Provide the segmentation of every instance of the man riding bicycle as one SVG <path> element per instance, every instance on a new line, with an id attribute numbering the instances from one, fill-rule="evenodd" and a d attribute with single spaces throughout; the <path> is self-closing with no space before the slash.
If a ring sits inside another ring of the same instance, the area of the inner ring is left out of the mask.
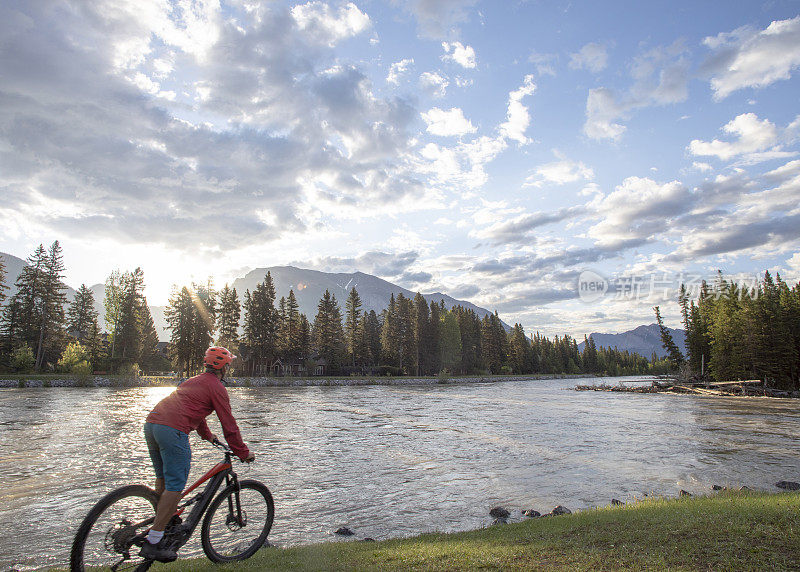
<path id="1" fill-rule="evenodd" d="M 206 351 L 204 360 L 206 372 L 182 382 L 173 393 L 161 400 L 149 414 L 144 427 L 145 438 L 156 475 L 155 490 L 160 496 L 154 521 L 140 554 L 145 558 L 165 562 L 175 561 L 177 553 L 162 542 L 165 528 L 175 512 L 188 477 L 191 457 L 188 435 L 194 429 L 204 439 L 212 442 L 217 439 L 204 420 L 212 411 L 216 412 L 222 426 L 225 439 L 235 454 L 244 461 L 250 462 L 256 459 L 242 440 L 238 426 L 231 412 L 229 397 L 223 382 L 227 367 L 235 357 L 227 349 L 220 347 L 211 347 Z"/>

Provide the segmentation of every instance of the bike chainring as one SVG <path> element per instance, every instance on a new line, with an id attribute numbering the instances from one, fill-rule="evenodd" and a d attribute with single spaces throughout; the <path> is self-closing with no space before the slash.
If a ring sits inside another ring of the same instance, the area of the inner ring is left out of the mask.
<path id="1" fill-rule="evenodd" d="M 126 519 L 122 519 L 120 522 L 114 525 L 107 531 L 104 542 L 106 550 L 111 553 L 123 554 L 127 554 L 131 546 L 136 535 L 136 530 L 132 523 Z"/>

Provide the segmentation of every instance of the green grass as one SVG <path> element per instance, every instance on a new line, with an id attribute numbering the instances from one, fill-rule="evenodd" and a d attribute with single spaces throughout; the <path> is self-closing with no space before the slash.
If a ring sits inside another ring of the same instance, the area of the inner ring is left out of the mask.
<path id="1" fill-rule="evenodd" d="M 284 549 L 264 549 L 246 562 L 224 566 L 215 565 L 204 559 L 193 559 L 151 567 L 155 571 L 193 572 L 216 571 L 310 570 L 528 570 L 535 568 L 558 570 L 789 570 L 800 568 L 800 493 L 773 494 L 728 492 L 714 497 L 649 500 L 626 506 L 595 509 L 571 515 L 539 519 L 456 534 L 429 534 L 407 539 L 378 542 L 335 542 Z"/>

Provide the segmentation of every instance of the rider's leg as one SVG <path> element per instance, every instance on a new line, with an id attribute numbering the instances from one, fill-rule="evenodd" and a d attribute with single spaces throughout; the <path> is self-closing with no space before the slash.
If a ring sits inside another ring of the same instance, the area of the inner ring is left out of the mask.
<path id="1" fill-rule="evenodd" d="M 164 491 L 165 489 L 165 482 L 164 478 L 156 478 L 155 483 L 154 489 L 159 498 Z"/>
<path id="2" fill-rule="evenodd" d="M 175 513 L 178 504 L 182 495 L 182 491 L 169 491 L 165 490 L 161 495 L 156 512 L 156 516 L 151 529 L 156 532 L 164 531 L 167 524 Z"/>

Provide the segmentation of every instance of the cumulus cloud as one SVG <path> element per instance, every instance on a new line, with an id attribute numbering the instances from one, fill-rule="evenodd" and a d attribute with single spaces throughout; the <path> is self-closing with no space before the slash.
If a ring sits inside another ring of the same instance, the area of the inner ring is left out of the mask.
<path id="1" fill-rule="evenodd" d="M 360 11 L 358 7 L 351 2 L 336 9 L 332 8 L 329 4 L 316 0 L 302 5 L 297 5 L 291 9 L 291 13 L 299 29 L 307 33 L 307 37 L 313 41 L 324 43 L 331 47 L 342 40 L 355 36 L 369 28 L 370 20 L 368 15 Z"/>
<path id="2" fill-rule="evenodd" d="M 712 156 L 724 161 L 730 160 L 736 157 L 743 157 L 745 163 L 754 163 L 772 159 L 793 156 L 797 153 L 783 151 L 779 144 L 783 136 L 779 129 L 768 119 L 760 120 L 755 113 L 745 113 L 736 117 L 722 128 L 723 132 L 737 137 L 732 141 L 724 141 L 716 139 L 710 141 L 692 140 L 688 148 L 689 152 L 696 156 Z"/>
<path id="3" fill-rule="evenodd" d="M 569 66 L 573 69 L 585 69 L 597 74 L 602 71 L 607 67 L 608 57 L 606 46 L 598 43 L 589 43 L 584 46 L 576 53 L 571 54 Z"/>
<path id="4" fill-rule="evenodd" d="M 406 4 L 406 8 L 417 18 L 419 34 L 425 37 L 435 39 L 443 39 L 457 32 L 457 26 L 468 21 L 471 10 L 478 0 L 412 0 Z"/>
<path id="5" fill-rule="evenodd" d="M 730 32 L 707 37 L 703 42 L 712 52 L 703 67 L 711 77 L 711 85 L 716 99 L 723 99 L 735 91 L 746 88 L 761 88 L 780 80 L 789 79 L 793 71 L 800 67 L 800 15 L 791 19 L 774 21 L 765 30 L 757 30 L 750 27 L 743 27 Z"/>
<path id="6" fill-rule="evenodd" d="M 570 160 L 562 157 L 560 160 L 541 165 L 535 169 L 534 174 L 527 177 L 524 186 L 540 188 L 549 183 L 560 185 L 578 181 L 591 181 L 594 177 L 594 171 L 583 163 Z"/>
<path id="7" fill-rule="evenodd" d="M 522 86 L 509 94 L 507 114 L 507 121 L 500 125 L 500 133 L 505 137 L 524 145 L 530 142 L 525 133 L 530 124 L 530 114 L 527 108 L 522 102 L 523 98 L 532 95 L 536 89 L 532 75 L 526 75 Z"/>
<path id="8" fill-rule="evenodd" d="M 558 57 L 556 54 L 546 54 L 534 52 L 529 56 L 528 61 L 534 65 L 539 75 L 546 75 L 555 76 L 556 72 L 555 67 Z"/>
<path id="9" fill-rule="evenodd" d="M 591 89 L 587 99 L 584 132 L 589 138 L 618 140 L 627 129 L 622 122 L 635 110 L 649 106 L 674 104 L 685 101 L 688 96 L 689 59 L 687 47 L 679 40 L 671 45 L 650 50 L 635 57 L 630 68 L 633 82 L 628 90 L 620 93 L 605 87 Z"/>
<path id="10" fill-rule="evenodd" d="M 443 42 L 442 46 L 445 53 L 442 57 L 442 61 L 452 61 L 467 69 L 471 69 L 477 67 L 475 51 L 471 46 L 466 46 L 458 42 Z"/>
<path id="11" fill-rule="evenodd" d="M 352 257 L 341 257 L 331 256 L 314 259 L 310 261 L 296 262 L 292 264 L 309 267 L 327 272 L 344 273 L 350 273 L 359 271 L 386 278 L 395 278 L 406 274 L 411 266 L 419 259 L 419 252 L 411 250 L 392 253 L 378 250 L 371 250 Z"/>
<path id="12" fill-rule="evenodd" d="M 425 72 L 420 75 L 419 82 L 419 87 L 435 98 L 443 98 L 446 94 L 446 90 L 450 82 L 443 76 L 435 72 Z"/>
<path id="13" fill-rule="evenodd" d="M 414 58 L 407 58 L 391 64 L 389 72 L 385 81 L 399 86 L 400 77 L 406 73 L 414 63 Z"/>
<path id="14" fill-rule="evenodd" d="M 427 125 L 427 131 L 433 135 L 446 136 L 459 136 L 476 132 L 477 128 L 464 116 L 463 111 L 459 108 L 452 108 L 449 110 L 443 110 L 439 108 L 433 108 L 427 112 L 422 113 L 422 117 Z"/>
<path id="15" fill-rule="evenodd" d="M 470 232 L 471 237 L 487 241 L 494 245 L 531 245 L 535 243 L 535 238 L 530 235 L 531 231 L 543 226 L 574 218 L 585 212 L 585 208 L 581 206 L 567 207 L 550 212 L 524 213 L 497 221 L 483 228 L 477 229 Z"/>
<path id="16" fill-rule="evenodd" d="M 0 77 L 0 187 L 3 191 L 2 217 L 29 220 L 48 232 L 67 233 L 77 240 L 105 239 L 122 242 L 167 244 L 173 249 L 218 249 L 263 244 L 289 233 L 304 233 L 325 216 L 351 212 L 378 212 L 392 204 L 395 212 L 419 208 L 429 194 L 415 172 L 410 127 L 419 119 L 418 111 L 402 98 L 376 98 L 365 75 L 353 66 L 331 63 L 330 43 L 364 30 L 369 21 L 350 3 L 334 10 L 313 2 L 294 9 L 262 4 L 224 18 L 213 2 L 177 6 L 145 1 L 98 6 L 86 3 L 81 10 L 59 10 L 42 3 L 4 3 L 0 9 Z M 30 212 L 30 206 L 41 203 L 62 204 L 58 211 Z M 208 208 L 209 203 L 224 205 L 223 211 Z"/>
<path id="17" fill-rule="evenodd" d="M 607 246 L 622 245 L 632 242 L 644 242 L 650 240 L 668 227 L 671 220 L 689 211 L 695 200 L 691 192 L 679 180 L 661 184 L 648 178 L 628 177 L 608 195 L 596 198 L 590 205 L 600 221 L 589 229 L 588 235 L 596 240 L 598 244 Z"/>

